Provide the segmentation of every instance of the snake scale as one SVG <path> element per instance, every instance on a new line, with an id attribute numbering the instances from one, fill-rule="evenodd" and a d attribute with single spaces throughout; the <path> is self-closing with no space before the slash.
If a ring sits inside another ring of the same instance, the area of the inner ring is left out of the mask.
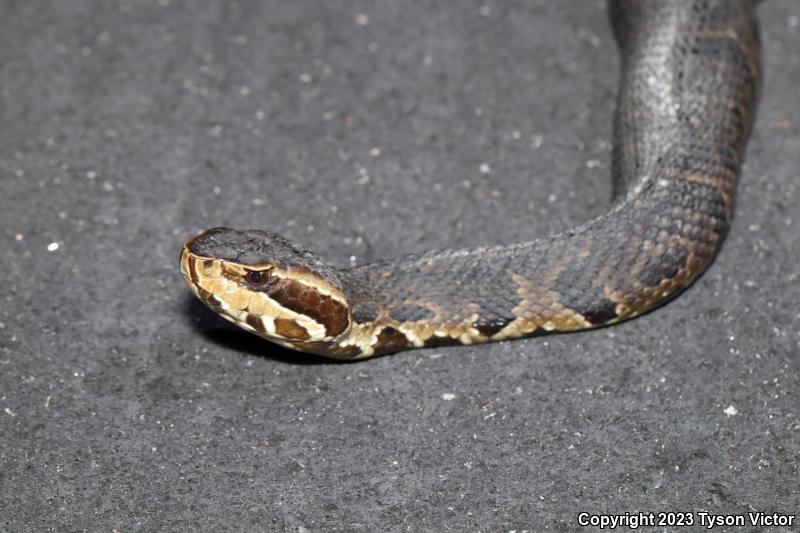
<path id="1" fill-rule="evenodd" d="M 354 359 L 419 347 L 477 343 L 520 338 L 550 332 L 573 331 L 608 325 L 638 316 L 671 299 L 695 281 L 711 263 L 727 234 L 734 210 L 735 190 L 755 109 L 760 77 L 760 47 L 755 0 L 608 0 L 608 11 L 621 56 L 621 73 L 613 131 L 612 173 L 615 199 L 607 213 L 572 229 L 544 238 L 518 244 L 412 254 L 347 269 L 335 268 L 301 245 L 267 231 L 212 228 L 184 243 L 180 263 L 185 280 L 198 297 L 223 317 L 284 347 L 336 358 Z"/>

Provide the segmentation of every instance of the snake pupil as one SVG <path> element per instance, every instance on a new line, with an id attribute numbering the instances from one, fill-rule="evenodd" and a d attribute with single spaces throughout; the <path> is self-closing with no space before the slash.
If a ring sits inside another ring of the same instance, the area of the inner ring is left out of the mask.
<path id="1" fill-rule="evenodd" d="M 254 285 L 262 285 L 266 283 L 268 279 L 268 274 L 258 271 L 251 271 L 246 274 L 245 278 L 249 284 Z"/>

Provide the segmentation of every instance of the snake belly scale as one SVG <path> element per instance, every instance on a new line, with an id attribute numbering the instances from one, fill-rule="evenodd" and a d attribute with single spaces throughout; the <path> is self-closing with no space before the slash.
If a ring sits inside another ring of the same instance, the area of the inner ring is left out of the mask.
<path id="1" fill-rule="evenodd" d="M 346 269 L 334 268 L 305 247 L 268 231 L 213 228 L 185 242 L 180 263 L 185 280 L 197 296 L 223 317 L 282 346 L 335 358 L 360 358 L 418 347 L 465 344 L 514 339 L 543 333 L 582 330 L 631 319 L 671 299 L 698 278 L 715 257 L 728 230 L 734 210 L 736 186 L 755 109 L 760 77 L 760 49 L 755 0 L 608 0 L 608 11 L 621 56 L 621 73 L 613 130 L 612 174 L 616 199 L 608 212 L 584 224 L 552 236 L 512 245 L 418 253 Z"/>

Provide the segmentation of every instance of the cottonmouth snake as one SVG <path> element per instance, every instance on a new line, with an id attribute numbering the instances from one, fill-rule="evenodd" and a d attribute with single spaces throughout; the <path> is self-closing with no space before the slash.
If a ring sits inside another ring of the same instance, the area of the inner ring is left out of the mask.
<path id="1" fill-rule="evenodd" d="M 360 358 L 416 347 L 476 343 L 517 338 L 555 331 L 572 331 L 607 325 L 635 317 L 669 300 L 696 280 L 714 258 L 728 230 L 734 208 L 736 184 L 754 114 L 760 76 L 760 48 L 755 10 L 757 0 L 608 0 L 608 10 L 621 55 L 621 79 L 614 122 L 613 166 L 615 201 L 607 213 L 577 227 L 549 237 L 513 245 L 425 252 L 346 269 L 332 268 L 311 251 L 276 234 L 257 230 L 210 229 L 184 243 L 180 264 L 187 283 L 202 300 L 223 317 L 282 346 L 337 358 Z"/>

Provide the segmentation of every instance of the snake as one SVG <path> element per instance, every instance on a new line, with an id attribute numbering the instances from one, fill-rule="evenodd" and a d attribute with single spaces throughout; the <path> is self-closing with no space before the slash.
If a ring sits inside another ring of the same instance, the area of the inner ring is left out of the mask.
<path id="1" fill-rule="evenodd" d="M 620 57 L 620 76 L 613 121 L 611 151 L 612 199 L 606 212 L 577 226 L 555 234 L 520 243 L 411 253 L 347 268 L 334 266 L 307 247 L 271 231 L 214 227 L 184 242 L 179 263 L 184 279 L 194 294 L 223 318 L 278 345 L 294 350 L 339 359 L 358 359 L 415 348 L 474 344 L 603 327 L 636 317 L 666 303 L 692 284 L 713 262 L 729 230 L 734 212 L 736 188 L 755 111 L 761 76 L 760 41 L 756 9 L 759 0 L 608 0 L 607 9 Z"/>

